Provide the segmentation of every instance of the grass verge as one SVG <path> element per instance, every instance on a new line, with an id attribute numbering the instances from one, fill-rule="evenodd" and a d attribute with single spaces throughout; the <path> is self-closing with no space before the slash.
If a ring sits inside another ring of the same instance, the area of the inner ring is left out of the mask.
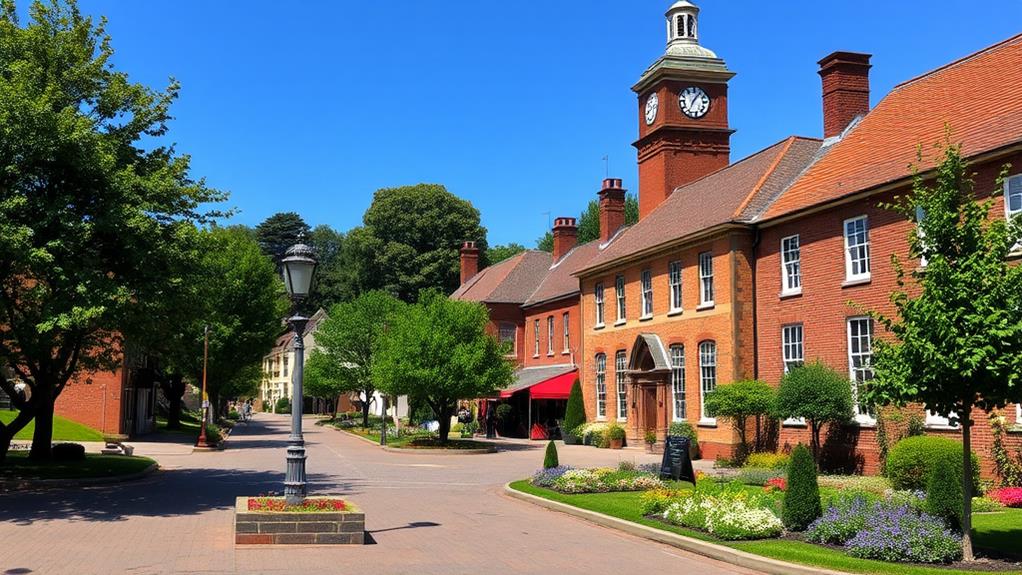
<path id="1" fill-rule="evenodd" d="M 38 462 L 29 460 L 27 451 L 8 452 L 6 460 L 0 467 L 0 478 L 33 480 L 46 479 L 83 479 L 116 477 L 141 472 L 156 462 L 152 459 L 147 457 L 115 455 L 87 454 L 84 460 L 63 462 Z"/>
<path id="2" fill-rule="evenodd" d="M 74 441 L 97 442 L 103 440 L 103 435 L 100 431 L 65 418 L 55 415 L 53 425 L 53 441 Z M 31 440 L 34 433 L 35 421 L 33 420 L 15 435 L 15 440 Z M 7 424 L 14 420 L 18 413 L 18 411 L 0 410 L 0 422 Z"/>
<path id="3" fill-rule="evenodd" d="M 414 450 L 445 449 L 486 449 L 492 447 L 489 443 L 460 438 L 460 434 L 448 434 L 448 443 L 440 444 L 436 438 L 425 438 L 420 435 L 403 435 L 399 437 L 387 436 L 387 447 Z M 339 430 L 368 439 L 376 443 L 380 443 L 380 435 L 377 430 L 358 428 L 346 428 L 334 426 Z"/>
<path id="4" fill-rule="evenodd" d="M 511 483 L 511 488 L 521 492 L 611 516 L 658 529 L 783 561 L 847 572 L 884 575 L 1017 575 L 1018 571 L 975 571 L 891 563 L 853 558 L 839 550 L 787 539 L 732 542 L 719 540 L 706 533 L 668 524 L 642 516 L 640 509 L 640 492 L 625 492 L 586 494 L 564 494 L 531 485 L 526 479 Z M 1009 510 L 998 519 L 994 514 L 982 514 L 974 516 L 975 544 L 979 546 L 996 548 L 993 544 L 998 541 L 1013 542 L 1016 547 L 1022 538 L 1022 510 Z"/>

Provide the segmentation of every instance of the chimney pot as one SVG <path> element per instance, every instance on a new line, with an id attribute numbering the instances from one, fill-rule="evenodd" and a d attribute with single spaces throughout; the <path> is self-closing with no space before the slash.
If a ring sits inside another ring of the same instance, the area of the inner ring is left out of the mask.
<path id="1" fill-rule="evenodd" d="M 460 283 L 463 285 L 470 279 L 478 273 L 479 269 L 479 250 L 476 246 L 474 241 L 464 241 L 460 251 Z"/>
<path id="2" fill-rule="evenodd" d="M 839 135 L 857 117 L 869 112 L 869 84 L 870 54 L 838 51 L 827 56 L 819 61 L 819 72 L 822 82 L 824 137 L 828 138 Z"/>
<path id="3" fill-rule="evenodd" d="M 575 218 L 569 217 L 556 217 L 552 231 L 553 241 L 553 258 L 555 262 L 560 260 L 563 256 L 572 250 L 577 244 L 577 223 Z"/>
<path id="4" fill-rule="evenodd" d="M 600 238 L 601 243 L 605 243 L 618 232 L 625 222 L 625 191 L 622 186 L 622 179 L 616 178 L 605 178 L 602 183 L 602 187 L 599 193 Z"/>

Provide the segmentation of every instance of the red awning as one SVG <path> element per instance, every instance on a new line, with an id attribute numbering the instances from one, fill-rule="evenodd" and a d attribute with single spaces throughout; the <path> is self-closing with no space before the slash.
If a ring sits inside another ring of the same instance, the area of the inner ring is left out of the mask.
<path id="1" fill-rule="evenodd" d="M 559 375 L 534 385 L 529 388 L 530 397 L 533 399 L 556 399 L 567 400 L 572 386 L 577 376 L 577 371 L 572 371 L 567 373 Z"/>

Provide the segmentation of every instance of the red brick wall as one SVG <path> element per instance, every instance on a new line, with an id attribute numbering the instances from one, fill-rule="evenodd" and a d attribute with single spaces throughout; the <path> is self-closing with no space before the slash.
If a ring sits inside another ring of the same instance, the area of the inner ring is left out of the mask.
<path id="1" fill-rule="evenodd" d="M 524 364 L 524 355 L 526 351 L 525 345 L 524 312 L 518 304 L 506 303 L 486 303 L 488 309 L 490 320 L 487 326 L 487 332 L 496 337 L 499 335 L 499 324 L 503 322 L 511 323 L 516 326 L 516 343 L 514 353 L 515 362 L 520 366 Z"/>
<path id="2" fill-rule="evenodd" d="M 61 416 L 107 433 L 121 433 L 121 405 L 123 382 L 122 372 L 119 368 L 116 372 L 98 372 L 84 375 L 69 382 L 55 402 L 55 413 Z"/>
<path id="3" fill-rule="evenodd" d="M 841 373 L 849 373 L 846 319 L 853 316 L 861 316 L 865 313 L 848 302 L 853 302 L 867 309 L 889 313 L 893 312 L 888 295 L 896 288 L 895 275 L 890 261 L 891 253 L 907 258 L 907 237 L 913 227 L 898 215 L 878 207 L 879 202 L 892 200 L 895 195 L 907 192 L 907 187 L 884 195 L 861 200 L 774 226 L 762 228 L 757 251 L 756 273 L 758 378 L 777 385 L 783 374 L 781 332 L 783 324 L 803 323 L 804 353 L 806 361 L 820 360 Z M 867 284 L 844 287 L 845 274 L 843 220 L 865 214 L 869 221 L 871 281 Z M 781 298 L 780 238 L 799 233 L 801 247 L 802 295 Z M 845 448 L 854 448 L 853 458 L 863 470 L 870 473 L 878 471 L 878 452 L 875 426 L 863 425 L 845 429 Z M 975 416 L 973 447 L 983 461 L 983 473 L 989 477 L 994 467 L 988 456 L 991 438 L 987 417 L 981 413 Z M 981 194 L 994 190 L 996 177 L 1005 161 L 976 167 L 976 193 Z M 783 427 L 780 434 L 781 447 L 810 442 L 808 431 L 800 427 Z M 1004 217 L 1003 193 L 994 196 L 993 214 Z M 890 337 L 880 324 L 874 323 L 874 337 Z M 1022 436 L 1010 433 L 1008 442 L 1017 448 L 1022 443 Z M 959 437 L 961 432 L 933 429 L 932 433 Z M 1013 165 L 1022 166 L 1022 153 L 1008 160 Z M 1010 408 L 1008 414 L 1010 422 L 1015 409 Z M 917 413 L 925 415 L 920 406 Z"/>
<path id="4" fill-rule="evenodd" d="M 578 356 L 580 341 L 580 306 L 577 296 L 543 305 L 531 306 L 525 310 L 525 347 L 523 355 L 524 365 L 528 367 L 546 365 L 569 364 Z M 569 314 L 569 346 L 566 352 L 564 348 L 563 333 L 563 313 Z M 552 352 L 548 352 L 548 331 L 547 322 L 549 317 L 553 317 L 554 329 L 553 347 Z M 535 320 L 539 320 L 539 353 L 535 354 Z"/>

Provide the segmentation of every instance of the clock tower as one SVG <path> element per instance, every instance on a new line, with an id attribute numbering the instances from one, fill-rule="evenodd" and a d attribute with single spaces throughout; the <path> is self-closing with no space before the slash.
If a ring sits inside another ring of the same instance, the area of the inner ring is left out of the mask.
<path id="1" fill-rule="evenodd" d="M 698 7 L 688 0 L 677 0 L 666 13 L 667 27 L 667 45 L 665 53 L 646 70 L 632 89 L 638 95 L 639 115 L 639 138 L 633 145 L 637 148 L 639 169 L 639 218 L 644 218 L 678 187 L 729 165 L 731 130 L 728 123 L 727 106 L 727 82 L 735 75 L 714 52 L 701 46 L 698 39 Z"/>

